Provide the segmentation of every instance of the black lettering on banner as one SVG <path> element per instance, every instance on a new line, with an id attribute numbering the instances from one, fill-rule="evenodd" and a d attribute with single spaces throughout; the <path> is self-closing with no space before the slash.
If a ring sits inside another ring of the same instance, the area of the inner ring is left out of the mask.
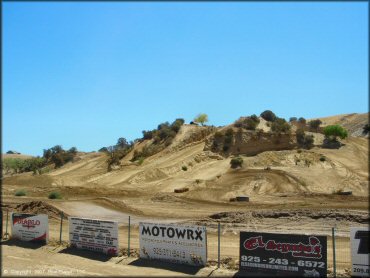
<path id="1" fill-rule="evenodd" d="M 370 231 L 357 231 L 355 234 L 355 239 L 359 239 L 359 246 L 357 252 L 357 254 L 368 254 L 370 253 L 369 240 Z"/>
<path id="2" fill-rule="evenodd" d="M 162 237 L 166 236 L 165 235 L 165 233 L 166 227 L 160 227 L 160 228 L 162 232 Z"/>
<path id="3" fill-rule="evenodd" d="M 175 234 L 175 233 L 174 229 L 170 227 L 170 229 L 169 227 L 167 231 L 167 235 L 169 238 L 173 238 Z"/>
<path id="4" fill-rule="evenodd" d="M 176 231 L 177 238 L 180 238 L 178 239 L 182 238 L 182 240 L 185 236 L 185 230 L 181 229 L 183 230 L 178 230 L 176 227 L 175 231 Z"/>
<path id="5" fill-rule="evenodd" d="M 156 226 L 155 225 L 152 229 L 152 233 L 154 236 L 158 236 L 159 234 L 159 228 Z"/>
<path id="6" fill-rule="evenodd" d="M 200 230 L 196 230 L 195 233 L 196 233 L 196 237 L 195 240 L 198 240 L 198 238 L 202 241 L 203 240 L 202 235 L 202 231 Z"/>
<path id="7" fill-rule="evenodd" d="M 149 234 L 149 237 L 151 235 L 150 228 L 143 225 L 142 234 L 142 235 L 147 234 Z"/>
<path id="8" fill-rule="evenodd" d="M 193 235 L 193 231 L 189 229 L 187 229 L 187 238 L 189 239 L 191 239 L 189 238 L 194 239 Z"/>

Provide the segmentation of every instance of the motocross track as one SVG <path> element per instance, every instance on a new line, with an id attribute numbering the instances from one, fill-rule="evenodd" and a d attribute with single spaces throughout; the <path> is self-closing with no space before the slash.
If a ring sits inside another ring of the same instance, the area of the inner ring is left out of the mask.
<path id="1" fill-rule="evenodd" d="M 82 257 L 61 250 L 66 247 L 42 247 L 35 249 L 13 243 L 3 243 L 4 269 L 14 269 L 17 262 L 22 262 L 31 272 L 27 275 L 36 275 L 34 271 L 43 266 L 67 271 L 62 275 L 141 275 L 226 275 L 231 275 L 236 272 L 239 243 L 238 232 L 242 230 L 256 231 L 331 235 L 331 228 L 335 226 L 342 245 L 338 245 L 345 255 L 338 264 L 343 274 L 348 266 L 349 228 L 369 225 L 368 156 L 368 138 L 350 137 L 342 141 L 344 145 L 338 149 L 321 149 L 322 135 L 318 134 L 315 139 L 317 146 L 309 150 L 266 151 L 255 156 L 242 156 L 244 160 L 243 167 L 236 169 L 230 169 L 230 159 L 204 150 L 206 134 L 204 127 L 184 125 L 171 145 L 162 151 L 144 160 L 143 164 L 129 162 L 135 149 L 141 149 L 147 142 L 137 143 L 133 151 L 120 161 L 122 166 L 108 173 L 105 153 L 79 153 L 74 162 L 43 175 L 21 174 L 4 176 L 2 190 L 3 209 L 22 212 L 47 213 L 51 219 L 50 227 L 51 239 L 56 240 L 59 235 L 59 216 L 61 211 L 67 216 L 78 216 L 90 218 L 117 220 L 123 235 L 119 245 L 127 247 L 127 230 L 128 216 L 131 216 L 132 230 L 132 249 L 139 248 L 137 230 L 139 221 L 175 223 L 189 223 L 206 225 L 209 236 L 209 247 L 208 256 L 211 261 L 217 258 L 217 221 L 222 223 L 222 258 L 230 258 L 220 270 L 215 271 L 213 265 L 195 272 L 167 266 L 162 270 L 151 265 L 137 266 L 134 258 L 123 257 L 99 260 Z M 63 195 L 63 200 L 51 200 L 46 197 L 53 191 L 58 191 Z M 232 198 L 244 195 L 250 197 L 249 202 L 230 202 Z M 20 189 L 26 190 L 27 196 L 15 198 L 14 193 Z M 68 230 L 65 224 L 63 240 L 68 241 Z M 175 189 L 186 188 L 190 189 L 183 193 L 174 193 Z M 39 268 L 35 266 L 34 256 L 40 259 Z M 344 191 L 351 191 L 353 195 L 338 195 Z M 182 166 L 187 166 L 187 171 L 182 170 Z M 358 121 L 352 115 L 349 119 Z M 72 266 L 78 262 L 79 267 Z"/>

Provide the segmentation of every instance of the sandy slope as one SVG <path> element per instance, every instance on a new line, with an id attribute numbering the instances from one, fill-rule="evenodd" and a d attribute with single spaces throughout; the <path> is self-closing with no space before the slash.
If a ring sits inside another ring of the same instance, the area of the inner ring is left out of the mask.
<path id="1" fill-rule="evenodd" d="M 223 158 L 216 154 L 204 151 L 205 141 L 204 127 L 185 125 L 181 130 L 170 147 L 144 160 L 142 166 L 129 161 L 134 150 L 140 150 L 147 142 L 137 143 L 133 151 L 121 161 L 121 168 L 107 173 L 106 155 L 102 153 L 91 153 L 79 154 L 79 159 L 47 174 L 35 176 L 29 173 L 8 177 L 3 180 L 2 200 L 9 209 L 14 210 L 18 204 L 34 201 L 42 201 L 67 214 L 96 218 L 114 219 L 124 225 L 128 215 L 132 215 L 134 223 L 141 221 L 149 221 L 199 223 L 209 226 L 211 230 L 215 227 L 215 220 L 209 217 L 218 213 L 242 213 L 222 220 L 227 223 L 227 228 L 230 232 L 230 245 L 225 254 L 232 256 L 237 250 L 239 229 L 250 229 L 272 231 L 310 233 L 320 231 L 326 234 L 330 233 L 332 225 L 337 225 L 342 236 L 346 238 L 350 225 L 367 225 L 357 220 L 356 213 L 367 216 L 369 207 L 368 138 L 360 137 L 353 137 L 343 140 L 344 146 L 337 150 L 323 149 L 319 145 L 322 140 L 322 135 L 315 134 L 317 146 L 310 150 L 297 150 L 267 151 L 251 157 L 243 156 L 244 163 L 241 169 L 230 169 L 230 158 Z M 362 114 L 323 118 L 326 125 L 345 121 L 355 132 L 364 117 Z M 132 274 L 140 273 L 130 266 L 130 270 L 120 265 L 118 269 L 99 271 L 100 263 L 79 261 L 84 266 L 92 265 L 89 274 L 98 273 L 108 275 L 122 271 L 128 271 Z M 262 210 L 275 211 L 288 210 L 292 216 L 287 218 L 263 216 L 257 219 L 249 213 Z M 16 259 L 6 261 L 7 266 L 22 260 L 22 255 L 31 256 L 32 252 L 12 246 L 6 246 L 7 253 L 14 249 Z M 58 253 L 58 264 L 68 267 L 74 256 L 64 254 L 60 259 Z M 250 197 L 250 203 L 230 202 L 230 199 L 239 195 L 246 195 Z M 62 192 L 63 200 L 48 200 L 47 196 L 52 191 Z M 36 250 L 45 266 L 52 262 L 43 255 L 46 251 Z M 352 190 L 353 196 L 342 196 L 333 194 L 341 190 Z M 19 189 L 24 189 L 28 192 L 26 197 L 15 197 L 14 192 Z M 186 187 L 190 190 L 183 193 L 174 193 L 174 189 Z M 319 218 L 308 218 L 306 210 L 311 214 L 319 213 Z M 158 270 L 160 274 L 165 275 L 173 273 Z M 148 268 L 146 274 L 158 273 Z M 32 212 L 39 212 L 40 207 L 35 206 Z M 32 261 L 25 260 L 32 270 Z M 266 130 L 266 124 L 262 121 L 260 125 Z M 18 210 L 22 211 L 23 206 L 19 206 Z M 103 262 L 108 266 L 112 262 Z M 271 170 L 264 170 L 268 165 Z M 186 172 L 181 168 L 187 166 Z"/>

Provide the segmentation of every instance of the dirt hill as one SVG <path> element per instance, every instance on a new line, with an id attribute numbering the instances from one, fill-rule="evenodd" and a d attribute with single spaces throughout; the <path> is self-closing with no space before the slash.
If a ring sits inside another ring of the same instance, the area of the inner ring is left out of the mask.
<path id="1" fill-rule="evenodd" d="M 4 178 L 4 192 L 10 194 L 18 188 L 26 188 L 31 196 L 36 196 L 51 189 L 62 191 L 67 198 L 79 195 L 94 196 L 108 195 L 125 196 L 152 196 L 162 193 L 173 193 L 174 189 L 186 187 L 190 190 L 180 196 L 185 198 L 206 200 L 216 202 L 224 202 L 237 195 L 259 195 L 279 193 L 331 193 L 350 190 L 356 195 L 366 196 L 368 192 L 368 139 L 351 136 L 343 141 L 344 146 L 336 150 L 324 149 L 320 147 L 323 135 L 314 133 L 316 146 L 309 150 L 298 150 L 294 135 L 284 135 L 277 136 L 268 132 L 263 120 L 264 130 L 259 133 L 247 131 L 226 157 L 212 151 L 208 144 L 216 131 L 221 129 L 191 125 L 183 125 L 171 145 L 153 156 L 147 157 L 141 165 L 130 161 L 133 152 L 143 147 L 147 141 L 136 143 L 133 150 L 121 162 L 121 166 L 111 172 L 107 170 L 105 153 L 81 153 L 75 161 L 41 176 L 35 176 L 29 173 Z M 324 124 L 340 123 L 344 125 L 355 134 L 364 122 L 368 114 L 351 114 L 321 118 Z M 242 153 L 244 164 L 241 170 L 230 169 L 230 155 Z M 272 167 L 271 172 L 263 169 L 267 167 Z"/>

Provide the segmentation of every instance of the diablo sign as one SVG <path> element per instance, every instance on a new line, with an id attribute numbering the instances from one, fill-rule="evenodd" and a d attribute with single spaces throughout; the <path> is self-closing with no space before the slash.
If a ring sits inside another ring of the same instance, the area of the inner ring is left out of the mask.
<path id="1" fill-rule="evenodd" d="M 156 259 L 163 260 L 175 263 L 180 263 L 199 266 L 207 264 L 207 243 L 206 228 L 201 226 L 184 226 L 164 224 L 140 223 L 139 227 L 140 243 L 140 258 L 149 259 Z"/>
<path id="2" fill-rule="evenodd" d="M 12 238 L 19 239 L 23 241 L 41 241 L 47 243 L 49 235 L 48 226 L 48 216 L 43 214 L 38 215 L 30 214 L 12 213 L 11 217 L 12 223 Z"/>
<path id="3" fill-rule="evenodd" d="M 370 236 L 370 232 L 369 228 L 351 228 L 350 233 L 351 248 L 352 262 L 352 276 L 370 277 L 370 270 L 369 272 L 370 266 L 370 242 L 369 240 Z"/>
<path id="4" fill-rule="evenodd" d="M 69 217 L 69 239 L 71 246 L 78 248 L 83 249 L 100 252 L 113 256 L 118 255 L 118 224 L 117 222 L 101 220 L 81 218 Z"/>
<path id="5" fill-rule="evenodd" d="M 323 236 L 311 236 L 301 235 L 279 234 L 251 232 L 240 232 L 240 272 L 248 271 L 257 274 L 265 274 L 277 276 L 287 276 L 326 277 L 327 269 L 327 239 Z"/>

